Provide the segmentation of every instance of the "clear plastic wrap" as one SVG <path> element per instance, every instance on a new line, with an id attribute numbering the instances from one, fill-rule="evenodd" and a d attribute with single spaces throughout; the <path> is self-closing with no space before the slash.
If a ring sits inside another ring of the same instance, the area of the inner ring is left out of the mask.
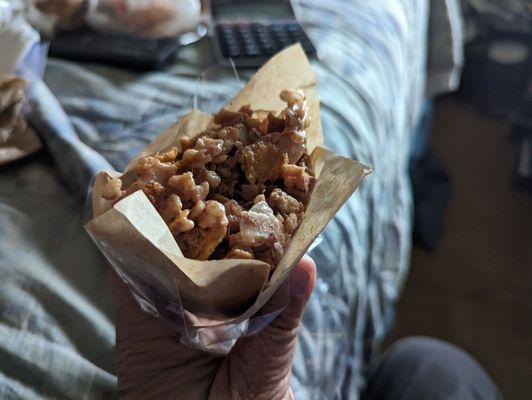
<path id="1" fill-rule="evenodd" d="M 200 0 L 182 0 L 178 1 L 170 0 L 24 0 L 27 6 L 26 16 L 30 23 L 40 31 L 51 36 L 57 29 L 72 29 L 85 24 L 98 31 L 160 38 L 165 37 L 176 37 L 183 45 L 196 41 L 206 33 L 206 28 L 204 8 Z M 0 7 L 0 20 L 2 11 Z"/>

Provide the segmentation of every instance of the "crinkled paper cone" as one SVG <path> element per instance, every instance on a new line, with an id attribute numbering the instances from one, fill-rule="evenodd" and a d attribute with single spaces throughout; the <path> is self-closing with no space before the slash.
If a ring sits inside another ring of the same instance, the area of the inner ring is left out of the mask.
<path id="1" fill-rule="evenodd" d="M 255 110 L 281 111 L 286 106 L 278 97 L 283 89 L 304 90 L 309 110 L 309 126 L 307 130 L 307 142 L 317 179 L 316 184 L 310 197 L 306 213 L 299 228 L 295 233 L 282 259 L 270 277 L 270 266 L 262 261 L 233 259 L 209 261 L 192 260 L 184 257 L 167 226 L 142 191 L 138 191 L 118 202 L 113 206 L 102 197 L 102 189 L 113 174 L 102 172 L 96 178 L 93 190 L 93 209 L 95 218 L 87 224 L 86 228 L 105 253 L 113 252 L 122 259 L 128 254 L 144 261 L 145 267 L 134 266 L 136 276 L 141 278 L 145 284 L 164 288 L 170 294 L 177 287 L 180 299 L 185 309 L 195 315 L 229 323 L 244 321 L 258 311 L 272 295 L 323 229 L 354 191 L 364 176 L 370 172 L 369 168 L 355 161 L 338 156 L 322 148 L 323 141 L 315 76 L 300 45 L 295 45 L 278 54 L 265 64 L 249 82 L 225 108 L 236 110 L 247 103 Z M 179 139 L 184 135 L 193 136 L 205 129 L 213 120 L 210 115 L 197 111 L 192 111 L 162 133 L 140 153 L 139 157 L 166 151 L 175 146 L 179 146 Z M 126 185 L 129 179 L 127 170 L 121 178 Z"/>

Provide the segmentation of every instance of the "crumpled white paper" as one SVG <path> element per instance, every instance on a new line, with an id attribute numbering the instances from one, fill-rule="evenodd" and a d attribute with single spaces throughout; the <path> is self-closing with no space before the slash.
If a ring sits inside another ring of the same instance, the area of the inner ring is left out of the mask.
<path id="1" fill-rule="evenodd" d="M 31 27 L 22 15 L 22 6 L 20 2 L 7 0 L 0 0 L 0 47 L 1 51 L 0 62 L 0 78 L 5 75 L 13 73 L 17 65 L 27 56 L 30 51 L 39 41 L 40 37 L 37 31 Z"/>

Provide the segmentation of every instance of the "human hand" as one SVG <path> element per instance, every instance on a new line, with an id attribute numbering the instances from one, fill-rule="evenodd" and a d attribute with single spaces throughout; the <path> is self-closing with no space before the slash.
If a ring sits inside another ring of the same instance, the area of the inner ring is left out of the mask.
<path id="1" fill-rule="evenodd" d="M 256 335 L 239 340 L 227 357 L 221 357 L 183 346 L 172 327 L 140 309 L 125 284 L 113 273 L 117 307 L 116 320 L 116 345 L 118 388 L 120 397 L 124 399 L 207 399 L 222 400 L 227 399 L 284 400 L 293 398 L 289 385 L 292 364 L 299 327 L 305 306 L 315 285 L 316 277 L 316 266 L 312 259 L 305 256 L 294 269 L 289 278 L 279 289 L 265 306 L 265 310 L 276 308 L 290 291 L 290 305 L 269 325 Z"/>

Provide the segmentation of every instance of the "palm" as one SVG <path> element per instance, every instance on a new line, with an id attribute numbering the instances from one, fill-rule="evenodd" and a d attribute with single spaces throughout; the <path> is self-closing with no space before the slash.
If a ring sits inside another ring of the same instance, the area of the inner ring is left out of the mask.
<path id="1" fill-rule="evenodd" d="M 257 335 L 240 340 L 226 358 L 187 348 L 181 345 L 174 329 L 150 315 L 141 311 L 125 285 L 115 277 L 117 308 L 117 342 L 116 346 L 117 358 L 118 387 L 121 397 L 135 399 L 139 398 L 146 399 L 151 398 L 162 399 L 179 397 L 185 399 L 290 399 L 289 379 L 299 324 L 304 307 L 315 284 L 315 266 L 311 259 L 305 258 L 299 263 L 291 277 L 291 281 L 284 284 L 265 307 L 274 308 L 288 293 L 292 285 L 291 304 L 272 323 Z"/>

